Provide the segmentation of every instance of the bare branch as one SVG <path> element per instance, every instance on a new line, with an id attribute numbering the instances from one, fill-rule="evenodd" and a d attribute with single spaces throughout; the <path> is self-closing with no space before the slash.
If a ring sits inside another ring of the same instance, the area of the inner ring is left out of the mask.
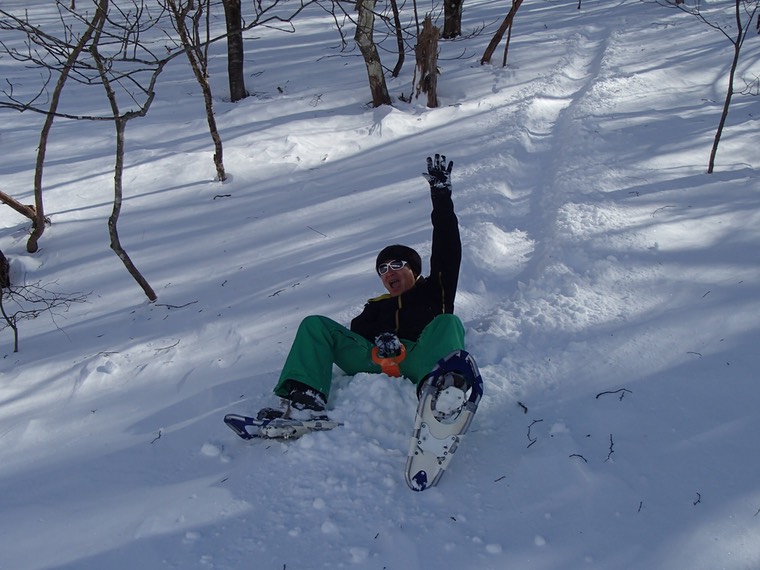
<path id="1" fill-rule="evenodd" d="M 13 331 L 14 343 L 14 353 L 19 351 L 19 321 L 34 319 L 44 313 L 48 313 L 55 325 L 55 316 L 60 312 L 66 312 L 75 303 L 85 303 L 88 295 L 81 293 L 67 294 L 51 290 L 38 284 L 16 286 L 10 285 L 0 291 L 0 312 L 5 324 L 0 330 L 6 327 Z M 61 329 L 56 324 L 56 328 Z"/>

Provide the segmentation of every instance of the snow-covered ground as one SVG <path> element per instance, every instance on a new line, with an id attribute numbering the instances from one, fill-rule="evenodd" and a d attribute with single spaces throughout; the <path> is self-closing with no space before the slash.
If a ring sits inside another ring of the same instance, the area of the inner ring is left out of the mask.
<path id="1" fill-rule="evenodd" d="M 0 248 L 10 259 L 14 283 L 37 283 L 57 292 L 86 294 L 88 302 L 20 323 L 20 351 L 14 354 L 10 329 L 0 330 L 0 564 L 2 570 L 199 568 L 272 570 L 361 569 L 760 569 L 760 383 L 760 179 L 759 96 L 736 95 L 712 175 L 705 171 L 723 100 L 733 47 L 724 36 L 686 14 L 651 3 L 621 1 L 526 2 L 517 15 L 507 68 L 478 62 L 507 5 L 467 0 L 463 25 L 465 35 L 485 24 L 483 34 L 441 44 L 440 109 L 427 109 L 422 100 L 372 110 L 363 63 L 356 50 L 344 54 L 328 14 L 307 10 L 295 35 L 260 29 L 246 45 L 249 99 L 226 103 L 223 46 L 215 48 L 212 77 L 229 181 L 216 183 L 200 93 L 182 60 L 167 69 L 150 115 L 129 124 L 121 241 L 159 296 L 151 305 L 108 246 L 107 227 L 113 184 L 113 126 L 60 120 L 54 125 L 45 173 L 46 207 L 52 221 L 36 255 L 25 254 L 28 220 L 0 206 Z M 405 486 L 402 472 L 416 399 L 409 383 L 381 376 L 336 377 L 329 407 L 344 427 L 291 442 L 242 442 L 221 421 L 225 412 L 250 413 L 275 401 L 270 392 L 301 317 L 321 313 L 346 323 L 381 286 L 373 271 L 374 255 L 384 244 L 402 242 L 429 253 L 429 198 L 422 172 L 426 156 L 437 151 L 454 160 L 454 196 L 463 237 L 464 257 L 457 307 L 486 383 L 485 396 L 464 444 L 438 487 L 416 494 Z M 3 111 L 0 126 L 0 189 L 29 204 L 41 116 Z M 737 81 L 760 76 L 760 38 L 749 36 Z M 71 108 L 104 107 L 101 89 L 90 86 L 63 100 Z M 409 59 L 400 79 L 388 81 L 393 97 L 410 92 L 413 65 Z M 2 74 L 35 82 L 40 74 L 0 58 Z M 8 0 L 2 6 L 44 15 L 53 2 Z"/>

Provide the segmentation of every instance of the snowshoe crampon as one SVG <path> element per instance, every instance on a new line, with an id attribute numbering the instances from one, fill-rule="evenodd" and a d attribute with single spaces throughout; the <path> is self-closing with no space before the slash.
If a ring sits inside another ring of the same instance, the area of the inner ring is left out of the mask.
<path id="1" fill-rule="evenodd" d="M 440 360 L 421 388 L 412 437 L 406 463 L 405 475 L 408 486 L 415 491 L 421 491 L 438 483 L 470 425 L 483 393 L 483 382 L 474 359 L 466 351 L 458 350 Z"/>

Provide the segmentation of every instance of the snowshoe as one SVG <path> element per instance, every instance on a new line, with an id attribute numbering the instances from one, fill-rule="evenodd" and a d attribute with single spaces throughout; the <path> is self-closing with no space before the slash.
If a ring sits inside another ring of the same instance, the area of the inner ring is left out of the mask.
<path id="1" fill-rule="evenodd" d="M 418 491 L 437 485 L 470 425 L 483 393 L 483 382 L 473 357 L 464 350 L 458 350 L 440 360 L 436 367 L 422 384 L 419 391 L 419 401 L 405 469 L 406 482 L 411 489 Z"/>
<path id="2" fill-rule="evenodd" d="M 330 420 L 325 416 L 313 419 L 301 419 L 278 417 L 270 419 L 259 419 L 247 416 L 234 414 L 227 414 L 224 418 L 225 424 L 243 439 L 248 440 L 256 438 L 273 439 L 294 439 L 311 432 L 330 430 L 343 424 Z"/>

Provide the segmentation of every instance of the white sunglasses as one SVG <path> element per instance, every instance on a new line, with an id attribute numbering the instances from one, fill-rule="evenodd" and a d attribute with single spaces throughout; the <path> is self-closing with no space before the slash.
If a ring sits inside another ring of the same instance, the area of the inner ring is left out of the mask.
<path id="1" fill-rule="evenodd" d="M 407 261 L 394 260 L 389 262 L 380 264 L 377 268 L 377 271 L 380 276 L 384 275 L 390 270 L 398 271 L 407 265 Z"/>

